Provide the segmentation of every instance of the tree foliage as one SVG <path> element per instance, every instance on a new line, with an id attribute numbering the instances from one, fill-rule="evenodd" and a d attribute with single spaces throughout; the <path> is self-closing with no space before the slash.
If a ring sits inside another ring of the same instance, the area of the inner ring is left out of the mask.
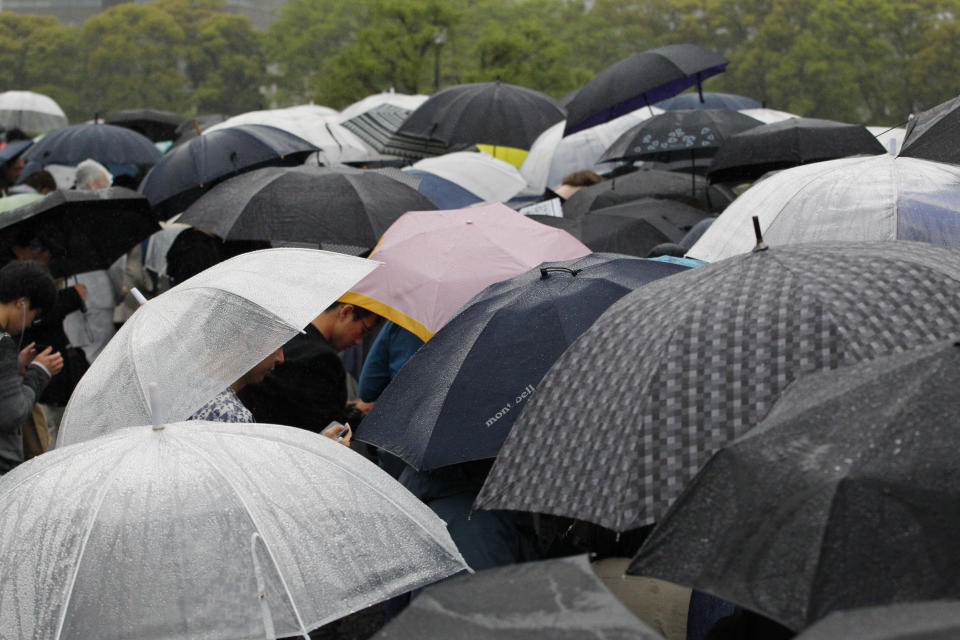
<path id="1" fill-rule="evenodd" d="M 960 93 L 960 0 L 445 0 L 291 0 L 267 32 L 257 33 L 245 18 L 226 13 L 224 0 L 155 0 L 149 5 L 122 3 L 90 19 L 81 27 L 64 27 L 51 18 L 0 12 L 0 88 L 41 90 L 58 100 L 73 120 L 141 105 L 190 113 L 200 111 L 239 112 L 267 104 L 286 106 L 311 100 L 337 108 L 383 89 L 420 94 L 453 84 L 497 79 L 537 89 L 557 97 L 583 84 L 597 72 L 630 54 L 671 43 L 691 42 L 719 52 L 731 62 L 726 73 L 707 80 L 706 89 L 747 95 L 776 108 L 809 116 L 875 124 L 898 124 L 911 112 L 930 107 Z"/>

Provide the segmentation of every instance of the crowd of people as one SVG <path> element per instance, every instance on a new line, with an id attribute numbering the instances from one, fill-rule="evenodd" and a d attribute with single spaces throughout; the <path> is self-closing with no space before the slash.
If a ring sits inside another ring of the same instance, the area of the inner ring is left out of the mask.
<path id="1" fill-rule="evenodd" d="M 679 585 L 623 575 L 629 558 L 637 552 L 652 526 L 620 534 L 590 523 L 549 515 L 502 511 L 475 511 L 472 507 L 494 461 L 473 461 L 420 472 L 392 454 L 355 440 L 354 431 L 407 361 L 425 343 L 419 336 L 363 307 L 337 301 L 317 315 L 302 331 L 200 407 L 189 419 L 233 423 L 266 423 L 292 426 L 326 436 L 372 460 L 442 519 L 467 564 L 475 571 L 536 560 L 589 552 L 605 579 L 631 609 L 670 640 L 720 640 L 726 638 L 791 638 L 795 633 L 754 612 Z M 48 267 L 67 250 L 56 230 L 25 226 L 0 252 L 0 476 L 56 446 L 59 425 L 73 389 L 121 325 L 135 313 L 143 298 L 158 296 L 206 269 L 243 252 L 269 247 L 269 242 L 227 242 L 208 231 L 171 221 L 162 223 L 162 229 L 136 245 L 108 269 L 54 279 Z M 46 194 L 58 188 L 52 174 L 40 167 L 28 171 L 22 159 L 30 139 L 10 131 L 0 152 L 0 188 L 5 198 L 24 193 Z M 107 167 L 91 159 L 77 165 L 72 189 L 92 191 L 111 188 L 116 182 Z M 543 197 L 564 199 L 604 179 L 589 169 L 571 174 Z M 366 612 L 380 626 L 399 614 L 416 594 L 407 593 Z M 652 255 L 682 255 L 693 240 L 657 247 Z M 348 619 L 327 627 L 352 638 Z M 711 219 L 691 230 L 692 238 L 701 234 Z"/>

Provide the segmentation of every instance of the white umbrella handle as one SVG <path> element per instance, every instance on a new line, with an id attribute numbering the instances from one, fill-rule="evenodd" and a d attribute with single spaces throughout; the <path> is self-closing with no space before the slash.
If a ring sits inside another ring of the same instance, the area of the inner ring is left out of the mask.
<path id="1" fill-rule="evenodd" d="M 143 305 L 147 302 L 147 298 L 140 292 L 138 288 L 133 287 L 130 292 L 133 296 L 139 305 Z"/>

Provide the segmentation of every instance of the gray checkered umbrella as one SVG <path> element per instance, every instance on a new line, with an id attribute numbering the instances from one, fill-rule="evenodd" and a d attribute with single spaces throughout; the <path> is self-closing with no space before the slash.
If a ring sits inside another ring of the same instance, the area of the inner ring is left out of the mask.
<path id="1" fill-rule="evenodd" d="M 805 373 L 852 363 L 952 336 L 960 325 L 960 253 L 919 242 L 797 244 L 746 254 L 660 280 L 629 294 L 610 307 L 559 359 L 544 378 L 514 426 L 475 504 L 479 508 L 525 510 L 579 518 L 622 532 L 656 521 L 713 452 L 761 421 L 788 383 Z"/>

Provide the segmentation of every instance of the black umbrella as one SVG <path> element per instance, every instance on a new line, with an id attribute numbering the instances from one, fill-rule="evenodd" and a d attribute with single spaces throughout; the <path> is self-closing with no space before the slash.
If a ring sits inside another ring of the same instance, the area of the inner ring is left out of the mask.
<path id="1" fill-rule="evenodd" d="M 512 430 L 478 499 L 478 507 L 552 513 L 590 521 L 620 532 L 656 521 L 713 452 L 761 421 L 788 383 L 803 374 L 858 361 L 949 337 L 960 323 L 960 254 L 952 250 L 914 242 L 808 244 L 777 247 L 738 256 L 646 285 L 613 304 L 552 366 Z"/>
<path id="2" fill-rule="evenodd" d="M 755 99 L 733 93 L 702 92 L 691 92 L 680 94 L 659 102 L 655 106 L 665 110 L 696 109 L 726 109 L 737 110 L 763 108 L 763 104 Z"/>
<path id="3" fill-rule="evenodd" d="M 727 138 L 743 131 L 762 125 L 761 121 L 728 109 L 691 109 L 670 111 L 652 117 L 627 130 L 605 151 L 598 162 L 626 160 L 650 159 L 663 162 L 678 160 L 692 161 L 698 153 L 702 158 L 712 155 Z"/>
<path id="4" fill-rule="evenodd" d="M 314 145 L 288 132 L 266 125 L 239 125 L 198 136 L 171 150 L 151 170 L 140 185 L 139 191 L 146 196 L 159 217 L 166 218 L 181 212 L 220 181 L 241 173 L 268 166 L 288 166 L 299 165 L 312 153 L 319 150 Z"/>
<path id="5" fill-rule="evenodd" d="M 676 200 L 652 198 L 642 198 L 609 207 L 595 210 L 586 215 L 571 219 L 547 216 L 531 216 L 539 222 L 566 230 L 595 252 L 607 252 L 646 257 L 655 246 L 664 243 L 679 243 L 696 224 L 710 216 L 707 212 Z"/>
<path id="6" fill-rule="evenodd" d="M 348 129 L 381 153 L 386 153 L 387 146 L 391 138 L 409 117 L 413 111 L 388 103 L 378 105 L 342 122 L 342 126 Z M 417 158 L 422 157 L 419 153 L 414 153 L 410 156 Z"/>
<path id="7" fill-rule="evenodd" d="M 922 600 L 960 597 L 960 548 L 955 541 L 960 522 L 960 472 L 955 453 L 960 445 L 960 346 L 951 341 L 884 357 L 798 380 L 781 397 L 766 418 L 744 436 L 718 450 L 664 516 L 637 555 L 628 572 L 662 578 L 707 591 L 798 630 L 836 610 Z"/>
<path id="8" fill-rule="evenodd" d="M 960 600 L 951 600 L 898 604 L 834 612 L 796 636 L 795 640 L 954 640 L 960 636 Z"/>
<path id="9" fill-rule="evenodd" d="M 415 599 L 404 612 L 374 636 L 375 640 L 399 639 L 444 640 L 528 640 L 547 638 L 554 640 L 661 640 L 661 636 L 629 611 L 605 586 L 591 568 L 586 555 L 566 558 L 511 565 L 457 578 L 429 587 Z"/>
<path id="10" fill-rule="evenodd" d="M 578 91 L 566 106 L 568 114 L 564 136 L 603 123 L 642 107 L 648 106 L 679 93 L 689 87 L 696 85 L 699 91 L 702 80 L 725 70 L 728 60 L 715 53 L 693 44 L 674 44 L 635 54 L 618 62 L 599 73 Z"/>
<path id="11" fill-rule="evenodd" d="M 109 124 L 124 127 L 135 131 L 155 142 L 173 140 L 178 127 L 185 122 L 185 118 L 175 113 L 153 109 L 120 110 L 105 120 Z"/>
<path id="12" fill-rule="evenodd" d="M 686 269 L 677 265 L 604 254 L 591 254 L 574 260 L 546 263 L 517 277 L 490 286 L 472 299 L 409 360 L 377 401 L 358 431 L 357 438 L 393 453 L 418 469 L 432 469 L 461 462 L 495 457 L 519 413 L 554 360 L 612 303 L 632 290 L 654 280 Z"/>
<path id="13" fill-rule="evenodd" d="M 48 134 L 30 148 L 23 156 L 25 161 L 36 163 L 42 166 L 50 164 L 76 165 L 86 159 L 93 159 L 102 164 L 154 165 L 161 156 L 160 152 L 148 138 L 130 129 L 108 124 L 97 123 L 72 125 Z"/>
<path id="14" fill-rule="evenodd" d="M 419 153 L 421 157 L 463 149 L 476 145 L 483 147 L 503 147 L 527 150 L 544 130 L 565 118 L 565 112 L 557 102 L 545 94 L 526 88 L 497 81 L 493 82 L 456 85 L 434 94 L 412 113 L 384 148 L 384 152 L 402 156 Z"/>
<path id="15" fill-rule="evenodd" d="M 241 174 L 218 184 L 190 206 L 177 221 L 212 232 L 224 240 L 262 240 L 307 243 L 319 248 L 352 247 L 348 252 L 358 254 L 373 248 L 383 233 L 398 217 L 411 210 L 432 210 L 436 208 L 425 196 L 396 180 L 378 173 L 349 168 L 331 168 L 301 165 L 296 167 L 268 167 Z"/>
<path id="16" fill-rule="evenodd" d="M 727 190 L 709 185 L 703 177 L 694 175 L 692 178 L 688 175 L 665 171 L 640 169 L 641 170 L 615 177 L 579 190 L 563 203 L 563 212 L 565 218 L 576 218 L 596 210 L 643 198 L 672 198 L 687 201 L 693 206 L 700 206 L 705 210 L 717 212 L 722 211 L 734 198 L 733 194 Z M 695 186 L 691 195 L 691 183 Z"/>
<path id="17" fill-rule="evenodd" d="M 899 155 L 956 164 L 960 164 L 960 95 L 919 114 L 910 120 Z"/>
<path id="18" fill-rule="evenodd" d="M 95 191 L 58 190 L 36 201 L 0 214 L 0 243 L 8 247 L 37 237 L 53 253 L 52 272 L 58 277 L 108 268 L 116 259 L 160 228 L 152 214 L 146 198 L 129 189 L 114 187 Z"/>
<path id="19" fill-rule="evenodd" d="M 791 118 L 756 127 L 730 137 L 717 151 L 707 173 L 711 182 L 753 181 L 769 171 L 778 170 L 809 163 L 863 154 L 874 155 L 885 153 L 885 148 L 864 126 L 811 118 Z"/>

